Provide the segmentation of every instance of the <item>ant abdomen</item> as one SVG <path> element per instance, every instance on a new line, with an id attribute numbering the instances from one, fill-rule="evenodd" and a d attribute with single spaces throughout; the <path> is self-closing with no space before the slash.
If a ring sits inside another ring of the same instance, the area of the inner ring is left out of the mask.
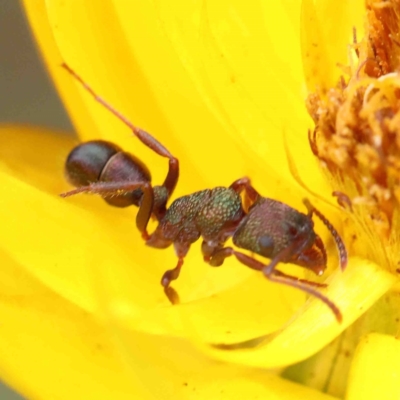
<path id="1" fill-rule="evenodd" d="M 151 182 L 151 175 L 147 167 L 136 157 L 124 151 L 114 144 L 106 141 L 98 140 L 94 140 L 78 145 L 70 152 L 65 165 L 65 171 L 68 181 L 77 188 L 99 182 Z M 130 205 L 139 205 L 143 193 L 140 188 L 132 192 L 103 198 L 108 204 L 119 207 L 126 207 Z"/>

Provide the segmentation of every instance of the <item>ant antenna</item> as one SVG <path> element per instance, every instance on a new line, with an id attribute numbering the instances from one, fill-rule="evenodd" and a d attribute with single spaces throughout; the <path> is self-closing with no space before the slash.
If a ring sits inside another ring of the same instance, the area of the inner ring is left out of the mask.
<path id="1" fill-rule="evenodd" d="M 103 106 L 115 116 L 130 129 L 139 140 L 145 145 L 161 156 L 169 159 L 169 172 L 163 184 L 167 189 L 169 197 L 171 195 L 175 187 L 179 173 L 179 161 L 155 138 L 151 134 L 132 124 L 128 118 L 127 118 L 113 107 L 100 96 L 71 68 L 66 63 L 62 63 L 62 67 L 80 83 L 84 89 L 92 95 L 95 101 L 99 102 Z"/>
<path id="2" fill-rule="evenodd" d="M 303 199 L 303 202 L 309 211 L 310 218 L 314 212 L 317 216 L 324 224 L 327 227 L 335 241 L 338 250 L 341 270 L 344 271 L 347 265 L 348 258 L 347 255 L 347 251 L 343 242 L 340 236 L 336 230 L 323 214 L 312 205 L 308 199 Z"/>
<path id="3" fill-rule="evenodd" d="M 174 158 L 165 147 L 152 136 L 148 133 L 140 128 L 134 125 L 122 114 L 113 107 L 94 91 L 76 72 L 65 63 L 62 63 L 62 67 L 80 83 L 86 91 L 87 91 L 92 95 L 94 99 L 102 105 L 122 122 L 131 130 L 132 130 L 135 136 L 147 146 L 161 156 L 169 158 Z"/>

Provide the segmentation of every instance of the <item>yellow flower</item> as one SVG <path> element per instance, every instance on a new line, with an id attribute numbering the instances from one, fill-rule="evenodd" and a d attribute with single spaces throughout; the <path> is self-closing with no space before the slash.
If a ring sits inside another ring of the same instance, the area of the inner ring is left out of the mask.
<path id="1" fill-rule="evenodd" d="M 353 252 L 346 273 L 335 270 L 335 249 L 321 223 L 316 226 L 327 244 L 331 270 L 328 287 L 324 292 L 342 310 L 344 321 L 339 325 L 328 308 L 316 298 L 305 301 L 304 293 L 272 283 L 231 259 L 218 269 L 209 268 L 202 262 L 198 245 L 192 247 L 176 286 L 183 304 L 170 307 L 158 283 L 162 273 L 177 263 L 172 250 L 158 251 L 145 246 L 133 223 L 136 210 L 112 208 L 92 196 L 79 196 L 66 200 L 55 195 L 68 189 L 62 177 L 63 161 L 73 145 L 70 139 L 39 130 L 3 128 L 2 166 L 3 228 L 1 239 L 3 258 L 2 292 L 1 377 L 28 397 L 45 399 L 230 398 L 328 399 L 332 397 L 280 377 L 268 369 L 288 366 L 314 355 L 315 364 L 325 368 L 338 365 L 325 346 L 343 332 L 359 339 L 348 327 L 398 282 L 396 276 L 363 252 Z M 110 140 L 140 157 L 151 169 L 155 183 L 162 181 L 167 164 L 138 142 L 118 120 L 102 108 L 59 67 L 63 60 L 73 67 L 97 92 L 138 125 L 153 133 L 181 162 L 181 176 L 175 195 L 180 196 L 203 188 L 229 184 L 241 176 L 250 176 L 255 187 L 263 194 L 303 210 L 302 197 L 311 195 L 298 185 L 287 162 L 286 145 L 305 186 L 320 194 L 314 201 L 336 227 L 344 215 L 320 200 L 332 201 L 330 187 L 309 148 L 306 133 L 311 124 L 304 107 L 304 72 L 309 89 L 316 89 L 322 82 L 329 87 L 337 83 L 336 63 L 347 64 L 347 46 L 352 25 L 360 31 L 364 14 L 361 2 L 310 1 L 245 2 L 241 0 L 224 2 L 99 1 L 25 0 L 25 8 L 43 56 L 82 140 L 97 138 Z M 377 381 L 395 391 L 398 346 L 391 336 L 395 322 L 388 329 L 379 317 L 380 333 L 363 340 L 355 356 L 347 392 L 349 399 L 368 398 L 372 391 L 362 392 L 358 387 L 367 373 L 366 387 Z M 325 390 L 297 371 L 310 371 L 310 362 L 284 371 L 286 376 Z M 373 376 L 369 360 L 388 364 Z M 339 388 L 328 392 L 341 396 L 346 384 L 340 381 Z M 285 271 L 298 275 L 298 267 L 285 266 Z M 363 332 L 368 333 L 377 326 L 373 320 Z M 299 36 L 301 30 L 303 46 L 304 71 Z M 371 310 L 386 310 L 380 302 Z M 324 370 L 323 379 L 333 376 Z M 358 242 L 357 249 L 367 245 Z"/>

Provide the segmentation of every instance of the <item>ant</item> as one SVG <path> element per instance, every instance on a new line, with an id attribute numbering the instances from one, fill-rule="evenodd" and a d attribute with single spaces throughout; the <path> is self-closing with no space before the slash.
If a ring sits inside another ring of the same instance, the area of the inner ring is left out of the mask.
<path id="1" fill-rule="evenodd" d="M 134 205 L 139 208 L 136 218 L 136 225 L 147 245 L 155 248 L 164 249 L 173 244 L 178 260 L 176 267 L 163 273 L 161 281 L 165 293 L 172 304 L 179 303 L 179 296 L 170 284 L 179 277 L 184 260 L 192 244 L 201 237 L 203 241 L 201 247 L 204 260 L 212 266 L 221 266 L 227 257 L 234 256 L 245 266 L 261 272 L 271 281 L 297 288 L 321 300 L 331 309 L 339 323 L 342 319 L 341 312 L 335 304 L 315 288 L 328 285 L 297 278 L 283 273 L 275 267 L 280 263 L 294 263 L 322 276 L 327 264 L 327 254 L 322 240 L 314 231 L 312 218 L 314 214 L 326 225 L 335 240 L 339 253 L 341 270 L 345 269 L 347 262 L 347 252 L 339 235 L 330 223 L 308 200 L 304 201 L 309 213 L 304 214 L 281 202 L 261 196 L 251 184 L 250 179 L 246 177 L 237 180 L 228 187 L 217 187 L 200 191 L 180 197 L 167 206 L 179 178 L 179 161 L 159 142 L 152 135 L 137 127 L 94 92 L 80 76 L 64 63 L 63 67 L 100 103 L 126 125 L 142 143 L 169 161 L 168 173 L 162 185 L 152 186 L 150 172 L 140 160 L 111 143 L 100 140 L 90 141 L 79 145 L 72 150 L 66 161 L 66 177 L 77 188 L 60 195 L 66 197 L 80 193 L 100 194 L 108 204 L 119 207 Z M 242 252 L 226 246 L 226 242 L 231 237 L 235 246 L 270 259 L 268 265 Z M 148 234 L 147 225 L 152 216 L 159 222 L 153 233 Z"/>

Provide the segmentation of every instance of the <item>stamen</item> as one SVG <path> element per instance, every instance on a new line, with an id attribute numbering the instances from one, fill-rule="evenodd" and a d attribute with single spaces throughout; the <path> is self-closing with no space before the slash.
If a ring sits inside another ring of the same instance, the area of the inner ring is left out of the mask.
<path id="1" fill-rule="evenodd" d="M 400 224 L 400 55 L 400 1 L 366 0 L 367 15 L 366 34 L 362 40 L 357 39 L 354 31 L 352 48 L 358 55 L 358 68 L 353 67 L 350 60 L 348 83 L 345 88 L 338 77 L 337 86 L 311 93 L 307 100 L 307 107 L 316 127 L 314 132 L 309 131 L 310 146 L 313 153 L 321 162 L 321 168 L 326 171 L 335 187 L 334 194 L 342 207 L 348 209 L 347 220 L 352 220 L 358 227 L 357 237 L 366 236 L 371 240 L 369 252 L 375 252 L 380 263 L 394 258 L 394 256 L 382 253 L 381 249 L 390 249 L 397 254 L 400 250 L 400 239 L 395 230 Z"/>

